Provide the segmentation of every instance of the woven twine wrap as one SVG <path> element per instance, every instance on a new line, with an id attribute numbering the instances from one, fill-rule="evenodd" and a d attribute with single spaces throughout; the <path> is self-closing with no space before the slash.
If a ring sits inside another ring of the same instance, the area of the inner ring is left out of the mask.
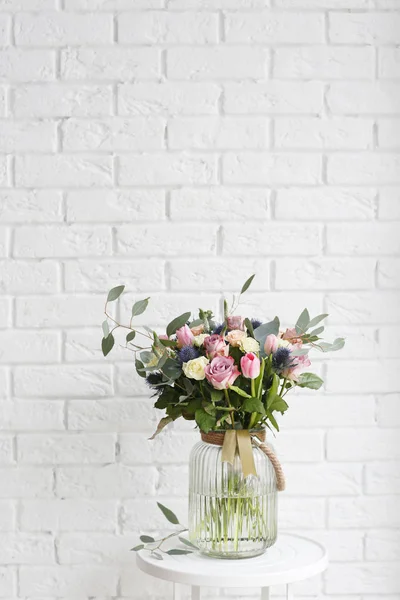
<path id="1" fill-rule="evenodd" d="M 259 447 L 269 459 L 273 467 L 275 472 L 278 491 L 285 491 L 285 478 L 281 464 L 276 455 L 271 448 L 271 447 L 265 444 L 266 434 L 265 429 L 257 431 L 250 432 L 251 438 L 256 437 L 260 440 L 261 444 L 257 444 L 257 447 Z M 207 433 L 201 432 L 202 441 L 211 444 L 219 446 L 223 446 L 225 432 L 209 432 Z"/>

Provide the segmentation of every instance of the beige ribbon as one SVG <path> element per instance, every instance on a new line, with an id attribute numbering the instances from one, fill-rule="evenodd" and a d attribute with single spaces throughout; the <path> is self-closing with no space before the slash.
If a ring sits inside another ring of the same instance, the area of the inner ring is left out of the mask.
<path id="1" fill-rule="evenodd" d="M 249 430 L 227 430 L 225 433 L 222 449 L 222 454 L 221 458 L 222 462 L 227 462 L 233 465 L 236 452 L 237 447 L 242 466 L 242 469 L 244 477 L 251 475 L 257 476 L 252 447 L 252 442 Z"/>

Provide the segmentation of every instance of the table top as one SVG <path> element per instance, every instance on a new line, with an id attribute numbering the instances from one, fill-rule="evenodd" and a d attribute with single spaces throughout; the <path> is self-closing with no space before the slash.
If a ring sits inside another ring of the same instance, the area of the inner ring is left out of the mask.
<path id="1" fill-rule="evenodd" d="M 280 534 L 275 545 L 268 549 L 263 555 L 252 558 L 234 560 L 230 559 L 216 559 L 201 555 L 196 552 L 186 555 L 165 555 L 162 561 L 152 557 L 150 553 L 143 550 L 137 553 L 137 564 L 141 570 L 155 577 L 179 583 L 205 587 L 209 586 L 238 588 L 245 587 L 266 587 L 274 585 L 291 583 L 309 578 L 320 573 L 325 570 L 328 564 L 328 556 L 324 547 L 313 540 L 300 536 L 288 534 Z"/>

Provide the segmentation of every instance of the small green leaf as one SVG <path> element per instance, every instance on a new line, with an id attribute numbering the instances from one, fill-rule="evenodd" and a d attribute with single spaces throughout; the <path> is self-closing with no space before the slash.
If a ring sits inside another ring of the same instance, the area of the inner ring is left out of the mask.
<path id="1" fill-rule="evenodd" d="M 229 314 L 229 310 L 228 303 L 226 299 L 224 299 L 223 308 L 224 306 L 224 320 L 226 321 Z"/>
<path id="2" fill-rule="evenodd" d="M 269 405 L 274 401 L 279 389 L 280 380 L 279 376 L 275 373 L 274 372 L 271 386 L 268 391 L 266 395 L 266 405 L 269 409 Z"/>
<path id="3" fill-rule="evenodd" d="M 284 400 L 278 396 L 275 399 L 268 408 L 269 411 L 277 411 L 282 413 L 286 411 L 288 409 L 288 405 L 285 400 Z"/>
<path id="4" fill-rule="evenodd" d="M 155 542 L 155 539 L 153 537 L 145 535 L 141 535 L 140 538 L 140 540 L 144 543 L 151 543 Z"/>
<path id="5" fill-rule="evenodd" d="M 194 551 L 190 550 L 174 549 L 172 549 L 165 552 L 169 555 L 185 555 L 190 554 Z"/>
<path id="6" fill-rule="evenodd" d="M 151 553 L 151 557 L 152 556 L 158 560 L 163 560 L 163 557 L 160 552 L 154 551 L 154 549 Z"/>
<path id="7" fill-rule="evenodd" d="M 244 321 L 244 323 L 250 336 L 254 337 L 254 331 L 253 326 L 251 322 L 247 317 Z"/>
<path id="8" fill-rule="evenodd" d="M 223 391 L 221 390 L 212 389 L 211 392 L 211 400 L 213 403 L 217 403 L 221 401 L 224 397 Z"/>
<path id="9" fill-rule="evenodd" d="M 187 539 L 183 537 L 179 536 L 179 539 L 183 544 L 195 549 L 197 549 L 197 546 L 195 545 Z"/>
<path id="10" fill-rule="evenodd" d="M 106 337 L 102 339 L 102 351 L 104 356 L 107 356 L 112 349 L 115 341 L 113 336 L 112 333 L 108 333 L 110 334 Z"/>
<path id="11" fill-rule="evenodd" d="M 279 426 L 275 418 L 272 413 L 268 410 L 266 410 L 266 415 L 267 413 L 268 418 L 275 429 L 279 432 Z"/>
<path id="12" fill-rule="evenodd" d="M 247 398 L 247 399 L 252 398 L 252 396 L 240 388 L 236 386 L 231 385 L 229 389 L 233 391 L 242 397 Z"/>
<path id="13" fill-rule="evenodd" d="M 318 347 L 324 352 L 337 351 L 343 348 L 345 344 L 345 339 L 343 338 L 336 338 L 333 343 L 321 342 L 317 343 L 317 347 Z"/>
<path id="14" fill-rule="evenodd" d="M 310 318 L 309 313 L 307 309 L 304 309 L 297 321 L 295 327 L 296 331 L 298 334 L 302 334 L 306 332 L 309 326 L 310 320 Z"/>
<path id="15" fill-rule="evenodd" d="M 191 314 L 190 312 L 186 312 L 172 320 L 168 325 L 166 329 L 167 336 L 169 337 L 175 333 L 177 329 L 183 327 L 190 318 Z"/>
<path id="16" fill-rule="evenodd" d="M 120 285 L 113 288 L 109 291 L 107 298 L 107 302 L 113 301 L 119 298 L 119 297 L 122 293 L 124 291 L 125 287 L 124 285 Z"/>
<path id="17" fill-rule="evenodd" d="M 159 340 L 159 341 L 162 346 L 169 347 L 173 348 L 177 346 L 177 342 L 172 340 L 160 339 Z"/>
<path id="18" fill-rule="evenodd" d="M 156 430 L 153 434 L 149 439 L 149 440 L 153 440 L 162 430 L 162 429 L 175 419 L 171 418 L 173 417 L 167 416 L 161 419 L 158 424 Z"/>
<path id="19" fill-rule="evenodd" d="M 131 341 L 135 338 L 136 334 L 136 331 L 132 331 L 128 333 L 126 337 L 126 342 L 130 342 Z"/>
<path id="20" fill-rule="evenodd" d="M 132 317 L 142 314 L 146 309 L 148 305 L 148 302 L 150 298 L 146 298 L 146 299 L 135 302 L 135 303 L 132 308 Z"/>
<path id="21" fill-rule="evenodd" d="M 322 314 L 310 320 L 308 324 L 308 328 L 314 327 L 316 325 L 330 315 L 327 314 Z"/>
<path id="22" fill-rule="evenodd" d="M 182 373 L 182 369 L 180 364 L 172 358 L 168 358 L 163 366 L 162 370 L 166 377 L 172 380 L 175 380 L 179 378 Z"/>
<path id="23" fill-rule="evenodd" d="M 198 408 L 195 413 L 195 420 L 201 431 L 207 433 L 216 426 L 216 417 L 207 413 L 203 408 Z"/>
<path id="24" fill-rule="evenodd" d="M 131 551 L 135 551 L 135 552 L 143 549 L 144 548 L 144 544 L 139 544 L 141 545 L 138 545 L 132 548 Z"/>
<path id="25" fill-rule="evenodd" d="M 107 320 L 104 320 L 102 324 L 102 329 L 104 338 L 107 338 L 109 334 L 109 325 Z"/>
<path id="26" fill-rule="evenodd" d="M 179 521 L 176 515 L 168 508 L 162 504 L 158 502 L 157 501 L 157 505 L 168 521 L 173 524 L 179 524 Z"/>
<path id="27" fill-rule="evenodd" d="M 249 277 L 245 283 L 243 285 L 240 293 L 242 294 L 246 292 L 250 286 L 255 276 L 255 274 L 253 274 L 253 275 Z"/>
<path id="28" fill-rule="evenodd" d="M 146 375 L 144 365 L 140 360 L 136 359 L 135 362 L 135 367 L 137 372 L 140 377 L 145 378 L 146 378 Z"/>
<path id="29" fill-rule="evenodd" d="M 254 336 L 257 341 L 259 341 L 261 346 L 264 346 L 265 339 L 268 335 L 272 334 L 277 335 L 279 331 L 280 322 L 278 317 L 276 317 L 271 321 L 261 325 L 254 330 Z"/>
<path id="30" fill-rule="evenodd" d="M 316 390 L 320 388 L 323 384 L 323 380 L 318 376 L 312 373 L 302 373 L 300 376 L 299 381 L 297 384 L 299 387 L 312 389 Z"/>
<path id="31" fill-rule="evenodd" d="M 310 337 L 317 336 L 324 331 L 324 325 L 313 330 L 308 334 Z"/>
<path id="32" fill-rule="evenodd" d="M 265 410 L 263 405 L 260 399 L 253 397 L 255 398 L 248 398 L 243 402 L 242 409 L 245 412 L 253 413 L 254 412 L 259 413 L 263 416 L 265 414 Z"/>

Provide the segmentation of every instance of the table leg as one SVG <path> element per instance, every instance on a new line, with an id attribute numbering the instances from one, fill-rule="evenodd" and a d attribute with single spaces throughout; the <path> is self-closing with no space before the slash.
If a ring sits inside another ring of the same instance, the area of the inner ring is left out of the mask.
<path id="1" fill-rule="evenodd" d="M 191 589 L 191 599 L 194 600 L 200 600 L 200 587 L 198 586 L 192 586 Z"/>
<path id="2" fill-rule="evenodd" d="M 286 600 L 294 600 L 293 588 L 292 587 L 290 584 L 287 584 L 286 589 Z"/>
<path id="3" fill-rule="evenodd" d="M 261 600 L 270 600 L 270 591 L 269 587 L 265 587 L 261 588 Z"/>
<path id="4" fill-rule="evenodd" d="M 181 600 L 182 598 L 182 591 L 181 584 L 177 583 L 174 582 L 173 587 L 173 600 Z"/>

